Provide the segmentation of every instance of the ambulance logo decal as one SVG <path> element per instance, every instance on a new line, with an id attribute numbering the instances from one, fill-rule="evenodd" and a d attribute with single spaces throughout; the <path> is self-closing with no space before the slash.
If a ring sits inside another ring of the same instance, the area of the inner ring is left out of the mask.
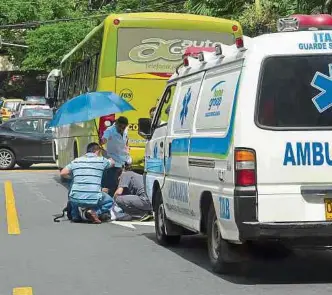
<path id="1" fill-rule="evenodd" d="M 329 76 L 327 76 L 317 71 L 311 83 L 311 86 L 321 91 L 321 92 L 312 99 L 313 102 L 318 111 L 321 113 L 332 107 L 332 64 L 328 64 L 329 70 Z"/>
<path id="2" fill-rule="evenodd" d="M 205 117 L 212 117 L 219 116 L 221 113 L 219 109 L 220 106 L 222 102 L 224 94 L 224 90 L 223 88 L 225 81 L 220 81 L 214 85 L 213 86 L 211 89 L 211 97 L 208 104 L 207 112 L 205 113 Z"/>
<path id="3" fill-rule="evenodd" d="M 153 158 L 158 158 L 158 148 L 157 143 L 155 143 L 153 151 Z"/>
<path id="4" fill-rule="evenodd" d="M 189 103 L 191 99 L 191 88 L 189 88 L 183 99 L 182 104 L 182 109 L 180 113 L 180 116 L 181 126 L 183 126 L 184 122 L 187 117 L 189 109 L 188 108 Z"/>

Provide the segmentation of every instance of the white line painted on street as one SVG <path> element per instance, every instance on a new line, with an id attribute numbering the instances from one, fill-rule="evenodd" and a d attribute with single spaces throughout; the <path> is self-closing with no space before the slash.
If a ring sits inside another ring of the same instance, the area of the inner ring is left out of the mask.
<path id="1" fill-rule="evenodd" d="M 134 229 L 137 229 L 130 223 L 132 222 L 117 221 L 114 221 L 110 222 L 110 223 L 126 227 Z"/>
<path id="2" fill-rule="evenodd" d="M 134 229 L 136 229 L 137 228 L 133 225 L 148 226 L 154 226 L 154 222 L 153 221 L 147 222 L 143 222 L 135 221 L 137 222 L 120 221 L 114 221 L 110 222 L 110 223 L 118 225 L 129 228 Z"/>

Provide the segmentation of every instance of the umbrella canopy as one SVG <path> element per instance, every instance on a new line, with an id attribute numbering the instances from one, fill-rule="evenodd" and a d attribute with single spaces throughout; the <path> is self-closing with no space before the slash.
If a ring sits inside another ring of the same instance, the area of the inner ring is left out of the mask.
<path id="1" fill-rule="evenodd" d="M 116 94 L 111 92 L 93 92 L 80 95 L 68 101 L 59 108 L 53 118 L 49 125 L 50 127 L 54 127 L 76 123 L 85 122 L 106 115 L 125 112 L 126 111 L 135 110 L 129 103 Z"/>

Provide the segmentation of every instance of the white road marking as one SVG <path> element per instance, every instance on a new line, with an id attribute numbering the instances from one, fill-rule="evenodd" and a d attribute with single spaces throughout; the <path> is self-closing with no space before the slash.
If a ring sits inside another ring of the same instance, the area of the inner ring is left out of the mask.
<path id="1" fill-rule="evenodd" d="M 135 229 L 137 228 L 133 225 L 139 225 L 144 226 L 142 225 L 149 226 L 154 226 L 154 222 L 153 221 L 147 222 L 143 222 L 135 221 L 137 222 L 120 221 L 111 221 L 110 223 L 126 227 L 133 229 Z"/>

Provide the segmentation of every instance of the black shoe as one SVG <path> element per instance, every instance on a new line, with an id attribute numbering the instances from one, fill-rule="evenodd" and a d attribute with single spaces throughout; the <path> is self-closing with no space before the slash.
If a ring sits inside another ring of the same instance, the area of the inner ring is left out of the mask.
<path id="1" fill-rule="evenodd" d="M 111 220 L 111 215 L 108 213 L 104 213 L 100 215 L 99 218 L 102 222 L 107 222 Z"/>
<path id="2" fill-rule="evenodd" d="M 91 222 L 94 224 L 101 224 L 101 220 L 98 217 L 95 211 L 93 210 L 87 210 L 85 213 L 85 217 Z"/>

